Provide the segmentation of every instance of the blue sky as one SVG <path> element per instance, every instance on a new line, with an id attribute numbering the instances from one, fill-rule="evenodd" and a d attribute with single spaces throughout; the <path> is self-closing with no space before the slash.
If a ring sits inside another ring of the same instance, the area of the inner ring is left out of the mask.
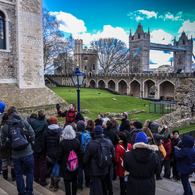
<path id="1" fill-rule="evenodd" d="M 194 40 L 193 54 L 195 54 L 195 0 L 163 0 L 165 1 L 143 0 L 136 1 L 124 0 L 119 1 L 113 0 L 106 0 L 92 1 L 87 0 L 83 1 L 75 0 L 68 1 L 62 0 L 43 0 L 43 6 L 56 15 L 58 19 L 63 20 L 64 24 L 59 28 L 67 35 L 72 32 L 74 38 L 80 38 L 84 40 L 84 44 L 89 45 L 90 41 L 103 37 L 115 37 L 122 40 L 128 45 L 128 37 L 130 29 L 133 35 L 140 21 L 145 32 L 148 32 L 148 28 L 150 29 L 151 37 L 151 42 L 167 44 L 172 42 L 172 40 L 175 36 L 178 40 L 183 30 L 184 30 L 190 39 L 192 34 Z M 165 53 L 158 51 L 151 51 L 150 54 L 151 67 L 155 67 L 164 64 L 170 64 L 170 59 L 174 55 L 171 53 Z"/>

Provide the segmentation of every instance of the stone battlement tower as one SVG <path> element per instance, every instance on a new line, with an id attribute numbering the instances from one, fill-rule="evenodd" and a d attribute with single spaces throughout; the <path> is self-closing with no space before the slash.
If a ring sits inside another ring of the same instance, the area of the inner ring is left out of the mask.
<path id="1" fill-rule="evenodd" d="M 143 26 L 142 28 L 141 23 L 139 23 L 136 31 L 134 35 L 131 34 L 131 30 L 130 29 L 129 42 L 129 46 L 130 50 L 129 51 L 131 56 L 141 47 L 136 57 L 130 62 L 130 66 L 137 67 L 134 71 L 137 72 L 149 71 L 149 62 L 150 44 L 150 33 L 148 29 L 148 33 L 147 33 L 143 31 Z M 131 73 L 131 70 L 130 71 Z"/>
<path id="2" fill-rule="evenodd" d="M 75 42 L 74 59 L 74 71 L 76 68 L 77 64 L 79 65 L 80 69 L 80 71 L 86 74 L 86 75 L 91 74 L 98 74 L 98 51 L 96 50 L 88 49 L 86 46 L 83 50 L 83 40 L 81 39 L 76 39 Z"/>
<path id="3" fill-rule="evenodd" d="M 27 107 L 40 109 L 40 105 L 44 109 L 46 105 L 50 107 L 58 102 L 61 103 L 67 103 L 45 86 L 44 79 L 43 52 L 42 16 L 42 0 L 0 0 L 0 100 L 6 102 L 6 110 L 11 106 L 15 106 L 20 109 L 26 109 Z"/>
<path id="4" fill-rule="evenodd" d="M 192 61 L 193 45 L 193 41 L 192 36 L 189 40 L 185 33 L 184 31 L 183 31 L 179 39 L 179 41 L 176 41 L 176 39 L 174 39 L 174 46 L 178 46 L 185 47 L 186 49 L 186 51 L 178 51 L 174 52 L 174 70 L 175 72 L 183 70 L 185 72 L 191 72 L 192 70 Z"/>

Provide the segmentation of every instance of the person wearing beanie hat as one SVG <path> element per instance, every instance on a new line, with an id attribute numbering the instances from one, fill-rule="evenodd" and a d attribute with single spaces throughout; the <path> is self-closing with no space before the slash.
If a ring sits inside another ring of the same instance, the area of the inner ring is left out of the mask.
<path id="1" fill-rule="evenodd" d="M 0 125 L 1 123 L 3 114 L 6 104 L 4 102 L 0 102 Z"/>
<path id="2" fill-rule="evenodd" d="M 135 144 L 136 143 L 142 142 L 147 144 L 148 142 L 148 141 L 147 137 L 145 133 L 141 131 L 142 132 L 137 133 L 135 140 Z"/>
<path id="3" fill-rule="evenodd" d="M 54 166 L 53 167 L 52 172 L 50 176 L 51 180 L 50 184 L 50 188 L 54 188 L 54 191 L 57 191 L 59 188 L 58 184 L 60 180 L 59 174 L 60 166 L 57 162 L 57 158 L 59 153 L 59 142 L 61 134 L 61 130 L 58 125 L 58 119 L 55 117 L 50 117 L 47 121 L 49 125 L 48 126 L 44 132 L 43 135 L 43 152 L 46 153 L 51 160 Z"/>
<path id="4" fill-rule="evenodd" d="M 110 154 L 112 157 L 113 162 L 114 160 L 115 153 L 114 151 L 114 147 L 112 143 L 109 139 L 105 139 L 103 136 L 103 130 L 101 126 L 99 125 L 97 125 L 94 130 L 95 137 L 94 138 L 91 142 L 88 143 L 86 150 L 83 157 L 83 162 L 87 168 L 88 166 L 89 168 L 90 176 L 92 183 L 93 195 L 100 195 L 107 194 L 107 187 L 104 185 L 107 185 L 107 180 L 108 178 L 106 176 L 109 171 L 110 165 L 106 166 L 103 168 L 101 168 L 98 166 L 97 157 L 98 146 L 102 146 L 99 144 L 102 142 L 104 142 L 104 144 L 107 144 Z M 104 192 L 103 194 L 103 190 L 104 188 Z M 104 186 L 104 187 L 102 186 L 103 184 Z"/>
<path id="5" fill-rule="evenodd" d="M 133 123 L 133 129 L 130 133 L 130 143 L 133 145 L 135 143 L 135 139 L 137 134 L 138 133 L 142 131 L 142 127 L 143 127 L 142 123 L 138 121 L 137 121 Z"/>
<path id="6" fill-rule="evenodd" d="M 103 130 L 102 126 L 98 125 L 97 125 L 94 130 L 94 134 L 97 136 L 98 135 L 102 135 L 103 134 Z"/>
<path id="7" fill-rule="evenodd" d="M 155 145 L 150 145 L 149 146 L 147 137 L 145 133 L 141 131 L 141 132 L 137 133 L 133 147 L 133 150 L 130 151 L 125 153 L 123 160 L 124 169 L 129 172 L 127 184 L 126 182 L 127 195 L 144 195 L 146 194 L 155 195 L 155 177 L 154 175 L 160 172 L 161 166 L 160 161 L 156 152 L 157 150 L 158 152 L 158 147 Z"/>

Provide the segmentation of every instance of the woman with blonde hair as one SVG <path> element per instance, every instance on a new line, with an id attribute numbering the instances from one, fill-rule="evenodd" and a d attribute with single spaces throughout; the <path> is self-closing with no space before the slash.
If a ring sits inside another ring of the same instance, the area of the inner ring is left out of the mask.
<path id="1" fill-rule="evenodd" d="M 148 127 L 144 127 L 146 128 L 142 128 L 144 129 L 142 130 L 146 135 L 148 139 L 148 144 L 153 145 L 155 144 L 156 145 L 154 138 L 152 134 L 152 133 Z"/>

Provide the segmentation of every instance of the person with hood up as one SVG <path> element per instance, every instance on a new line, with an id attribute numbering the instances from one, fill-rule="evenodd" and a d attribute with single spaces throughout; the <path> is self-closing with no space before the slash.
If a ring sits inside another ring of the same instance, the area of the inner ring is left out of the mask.
<path id="1" fill-rule="evenodd" d="M 181 175 L 181 180 L 183 187 L 184 191 L 184 195 L 193 195 L 191 187 L 189 181 L 189 175 L 193 173 L 195 169 L 195 152 L 194 143 L 194 139 L 192 136 L 184 135 L 182 141 L 182 146 L 184 146 L 180 149 L 177 147 L 175 147 L 175 157 L 177 161 L 176 169 Z"/>
<path id="2" fill-rule="evenodd" d="M 59 142 L 61 134 L 61 130 L 58 125 L 58 119 L 55 117 L 50 117 L 47 121 L 49 126 L 47 128 L 44 132 L 43 135 L 43 150 L 48 156 L 51 160 L 54 166 L 52 170 L 52 172 L 50 176 L 51 180 L 50 184 L 50 188 L 54 188 L 54 191 L 57 191 L 59 188 L 58 184 L 60 180 L 59 173 L 60 166 L 57 162 L 58 153 L 59 149 Z"/>
<path id="3" fill-rule="evenodd" d="M 66 165 L 67 165 L 68 159 L 70 152 L 71 151 L 73 150 L 77 156 L 79 161 L 82 155 L 82 151 L 81 146 L 79 141 L 76 137 L 76 134 L 72 127 L 73 126 L 67 125 L 64 130 L 62 135 L 62 139 L 64 139 L 60 142 L 59 149 L 59 154 L 57 159 L 57 163 L 60 164 L 60 173 L 62 176 L 64 180 L 65 188 L 66 195 L 71 195 L 70 182 L 72 182 L 72 195 L 76 195 L 77 193 L 77 181 L 78 169 L 77 169 L 74 171 L 69 171 Z"/>
<path id="4" fill-rule="evenodd" d="M 159 157 L 161 163 L 166 155 L 166 152 L 163 145 L 162 144 L 162 139 L 167 139 L 169 135 L 169 128 L 165 125 L 163 125 L 163 129 L 159 132 L 158 133 L 159 128 L 159 124 L 157 123 L 152 122 L 151 124 L 150 122 L 150 129 L 153 135 L 155 142 L 159 148 L 159 151 L 157 153 Z M 160 173 L 156 175 L 156 180 L 160 180 L 164 178 L 162 177 L 161 177 Z"/>
<path id="5" fill-rule="evenodd" d="M 155 195 L 155 174 L 159 172 L 160 172 L 160 167 L 161 169 L 160 162 L 158 156 L 155 152 L 159 148 L 155 145 L 151 145 L 147 144 L 148 140 L 146 134 L 142 132 L 139 132 L 136 136 L 135 140 L 135 144 L 133 146 L 133 150 L 130 151 L 125 153 L 123 161 L 124 165 L 124 169 L 129 172 L 127 184 L 126 189 L 127 187 L 127 195 Z"/>

